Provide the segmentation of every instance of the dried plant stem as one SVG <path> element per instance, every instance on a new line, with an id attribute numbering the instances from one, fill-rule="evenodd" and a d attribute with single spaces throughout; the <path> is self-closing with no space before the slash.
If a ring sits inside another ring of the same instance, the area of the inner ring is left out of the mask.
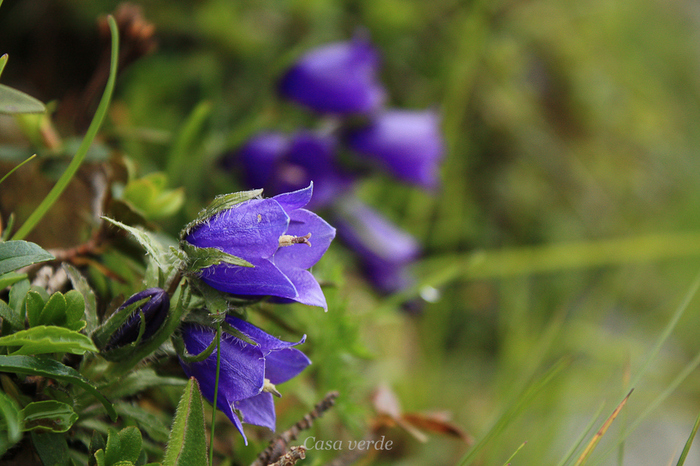
<path id="1" fill-rule="evenodd" d="M 272 440 L 267 448 L 259 454 L 257 460 L 250 465 L 253 466 L 266 466 L 278 460 L 289 450 L 289 443 L 295 440 L 301 431 L 308 429 L 313 425 L 313 421 L 321 416 L 321 415 L 335 404 L 335 400 L 339 394 L 336 390 L 326 394 L 322 400 L 316 405 L 312 411 L 307 414 L 293 426 Z M 284 465 L 293 463 L 280 463 Z"/>
<path id="2" fill-rule="evenodd" d="M 267 466 L 291 466 L 295 465 L 298 461 L 305 458 L 306 448 L 303 446 L 292 446 L 289 452 L 284 455 L 278 460 L 274 463 Z"/>

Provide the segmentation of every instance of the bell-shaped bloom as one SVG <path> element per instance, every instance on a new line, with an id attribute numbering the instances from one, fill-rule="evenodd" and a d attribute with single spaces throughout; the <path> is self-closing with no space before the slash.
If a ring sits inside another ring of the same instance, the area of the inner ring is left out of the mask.
<path id="1" fill-rule="evenodd" d="M 420 247 L 416 239 L 367 206 L 355 199 L 344 199 L 338 206 L 339 215 L 335 220 L 339 236 L 359 257 L 365 273 L 370 282 L 381 292 L 388 294 L 403 290 L 414 283 L 408 267 L 420 254 Z"/>
<path id="2" fill-rule="evenodd" d="M 305 342 L 305 336 L 297 343 L 285 342 L 271 336 L 260 329 L 242 320 L 232 316 L 226 316 L 226 322 L 246 336 L 254 345 L 223 332 L 220 345 L 221 351 L 217 406 L 233 423 L 247 442 L 241 422 L 267 427 L 274 431 L 276 416 L 271 391 L 275 391 L 274 386 L 283 383 L 296 376 L 311 363 L 306 355 L 292 346 Z M 213 404 L 216 381 L 217 351 L 215 349 L 212 354 L 203 361 L 187 363 L 181 359 L 181 364 L 187 376 L 197 378 L 203 396 Z M 182 327 L 182 337 L 188 353 L 196 355 L 204 351 L 216 336 L 216 332 L 211 328 L 185 323 Z"/>
<path id="3" fill-rule="evenodd" d="M 151 337 L 160 327 L 167 316 L 170 306 L 170 302 L 169 295 L 163 290 L 159 288 L 149 288 L 133 295 L 122 304 L 116 312 L 117 312 L 145 298 L 151 298 L 134 310 L 122 326 L 111 336 L 105 349 L 110 349 L 127 345 L 137 340 L 141 325 L 142 312 L 145 319 L 145 327 L 141 340 L 145 340 Z"/>
<path id="4" fill-rule="evenodd" d="M 439 170 L 444 151 L 444 144 L 440 129 L 440 119 L 437 113 L 431 110 L 425 111 L 391 110 L 377 115 L 365 126 L 349 130 L 346 135 L 346 141 L 349 147 L 360 155 L 374 159 L 385 169 L 401 180 L 429 189 L 435 189 L 439 184 Z"/>
<path id="5" fill-rule="evenodd" d="M 327 309 L 326 301 L 319 284 L 308 270 L 323 256 L 335 235 L 335 229 L 314 213 L 302 208 L 308 204 L 312 196 L 312 184 L 306 188 L 265 199 L 251 199 L 219 212 L 195 226 L 185 234 L 184 240 L 198 248 L 215 248 L 248 261 L 254 267 L 247 267 L 223 263 L 199 270 L 199 277 L 208 285 L 218 290 L 236 295 L 249 296 L 271 296 L 294 301 Z"/>
<path id="6" fill-rule="evenodd" d="M 300 58 L 281 79 L 279 86 L 280 94 L 319 113 L 342 114 L 366 114 L 373 113 L 381 107 L 385 98 L 385 92 L 377 78 L 379 63 L 379 57 L 369 41 L 361 37 L 355 37 L 352 41 L 333 43 L 311 50 Z"/>
<path id="7" fill-rule="evenodd" d="M 270 132 L 260 133 L 249 140 L 237 151 L 225 156 L 222 163 L 225 167 L 236 167 L 242 171 L 245 184 L 250 189 L 263 187 L 265 192 L 273 195 L 301 189 L 313 182 L 314 186 L 313 196 L 307 207 L 312 209 L 326 207 L 341 195 L 349 190 L 353 183 L 353 178 L 338 165 L 336 159 L 336 139 L 330 135 L 323 135 L 309 131 L 301 131 L 289 136 L 280 133 Z"/>

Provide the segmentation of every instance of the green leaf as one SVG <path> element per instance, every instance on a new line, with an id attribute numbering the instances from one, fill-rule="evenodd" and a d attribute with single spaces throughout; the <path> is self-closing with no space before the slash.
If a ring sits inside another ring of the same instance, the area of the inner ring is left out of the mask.
<path id="1" fill-rule="evenodd" d="M 9 55 L 6 53 L 1 56 L 0 57 L 0 77 L 9 58 Z M 0 0 L 0 5 L 2 5 L 2 0 Z"/>
<path id="2" fill-rule="evenodd" d="M 0 84 L 0 114 L 4 114 L 41 113 L 46 111 L 44 104 L 38 100 L 20 91 L 5 85 Z"/>
<path id="3" fill-rule="evenodd" d="M 44 306 L 39 317 L 39 325 L 59 325 L 65 322 L 66 318 L 66 300 L 63 294 L 59 292 L 54 292 Z"/>
<path id="4" fill-rule="evenodd" d="M 126 461 L 132 463 L 136 463 L 140 455 L 142 447 L 142 438 L 140 430 L 134 426 L 130 426 L 123 429 L 118 433 L 120 441 L 119 461 Z"/>
<path id="5" fill-rule="evenodd" d="M 21 280 L 13 285 L 9 293 L 9 299 L 8 303 L 12 308 L 21 313 L 23 312 L 24 301 L 27 294 L 30 289 L 30 282 L 27 280 Z"/>
<path id="6" fill-rule="evenodd" d="M 166 377 L 158 375 L 152 368 L 144 368 L 130 373 L 125 377 L 117 381 L 104 390 L 113 398 L 122 398 L 134 395 L 142 391 L 152 387 L 171 386 L 183 386 L 187 383 L 185 379 L 177 377 Z"/>
<path id="7" fill-rule="evenodd" d="M 28 375 L 36 375 L 54 379 L 64 382 L 74 384 L 82 388 L 90 393 L 99 401 L 100 401 L 113 421 L 117 420 L 117 414 L 113 406 L 97 389 L 92 383 L 73 368 L 66 366 L 55 360 L 47 358 L 40 358 L 21 355 L 14 355 L 8 356 L 0 355 L 0 372 L 7 372 Z"/>
<path id="8" fill-rule="evenodd" d="M 0 300 L 0 317 L 2 317 L 3 321 L 8 323 L 13 329 L 23 328 L 23 324 L 20 313 L 12 308 L 6 303 Z"/>
<path id="9" fill-rule="evenodd" d="M 184 228 L 180 234 L 180 239 L 183 240 L 193 228 L 207 221 L 213 216 L 224 210 L 230 209 L 236 205 L 246 201 L 260 196 L 264 190 L 261 189 L 232 193 L 218 196 L 204 209 L 198 213 L 197 217 Z"/>
<path id="10" fill-rule="evenodd" d="M 134 420 L 137 424 L 149 437 L 158 442 L 167 442 L 170 432 L 170 428 L 161 419 L 150 412 L 139 406 L 126 403 L 116 403 L 115 408 L 117 412 L 122 418 L 126 417 Z M 182 378 L 182 386 L 186 383 Z"/>
<path id="11" fill-rule="evenodd" d="M 22 280 L 27 278 L 27 274 L 25 273 L 10 272 L 0 276 L 0 289 L 4 289 Z"/>
<path id="12" fill-rule="evenodd" d="M 106 442 L 104 436 L 94 429 L 90 440 L 89 449 L 88 466 L 95 466 L 99 463 L 96 458 L 96 454 L 99 450 L 102 452 L 101 456 L 104 457 L 104 448 L 106 448 Z"/>
<path id="13" fill-rule="evenodd" d="M 85 316 L 85 300 L 79 291 L 75 290 L 70 290 L 64 295 L 66 302 L 66 323 L 69 324 L 78 322 Z"/>
<path id="14" fill-rule="evenodd" d="M 36 326 L 40 325 L 40 319 L 41 313 L 45 305 L 45 301 L 41 294 L 37 291 L 31 290 L 26 295 L 26 315 L 30 326 Z"/>
<path id="15" fill-rule="evenodd" d="M 116 430 L 112 428 L 110 428 L 107 440 L 107 445 L 105 451 L 105 466 L 111 466 L 115 464 L 115 463 L 119 461 L 119 455 L 121 448 L 121 439 Z"/>
<path id="16" fill-rule="evenodd" d="M 68 404 L 52 400 L 48 400 L 29 403 L 21 412 L 24 420 L 23 427 L 23 431 L 38 430 L 57 432 L 67 432 L 79 417 Z"/>
<path id="17" fill-rule="evenodd" d="M 8 446 L 11 446 L 18 442 L 22 437 L 21 428 L 21 419 L 20 410 L 15 400 L 3 391 L 0 391 L 0 431 L 7 432 L 7 443 L 4 449 L 0 447 L 0 458 Z"/>
<path id="18" fill-rule="evenodd" d="M 166 259 L 166 250 L 162 244 L 158 241 L 154 235 L 140 228 L 132 227 L 107 217 L 101 217 L 105 220 L 120 228 L 124 229 L 132 235 L 153 259 L 160 269 L 167 272 L 171 266 Z"/>
<path id="19" fill-rule="evenodd" d="M 40 459 L 42 464 L 54 466 L 58 465 L 61 466 L 68 464 L 69 458 L 68 446 L 66 438 L 63 434 L 51 432 L 39 433 L 32 431 L 31 433 L 32 443 Z"/>
<path id="20" fill-rule="evenodd" d="M 81 333 L 61 327 L 55 326 L 36 326 L 27 330 L 23 330 L 0 338 L 0 346 L 21 346 L 11 354 L 16 355 L 25 355 L 55 353 L 67 353 L 83 355 L 86 351 L 98 351 L 91 339 Z"/>
<path id="21" fill-rule="evenodd" d="M 29 265 L 54 259 L 55 257 L 34 243 L 23 241 L 8 241 L 0 243 L 0 275 L 16 270 Z"/>
<path id="22" fill-rule="evenodd" d="M 154 172 L 142 178 L 130 181 L 123 190 L 123 198 L 141 214 L 148 219 L 153 219 L 172 215 L 180 209 L 184 202 L 185 197 L 183 188 L 176 189 L 172 190 L 166 189 L 167 181 L 167 176 L 161 172 Z"/>
<path id="23" fill-rule="evenodd" d="M 83 298 L 83 305 L 84 309 L 83 314 L 86 321 L 86 329 L 88 334 L 92 333 L 97 328 L 98 324 L 97 305 L 95 295 L 84 276 L 74 267 L 66 262 L 61 265 L 66 272 L 75 290 L 81 294 Z M 73 290 L 70 291 L 66 296 L 70 295 Z"/>
<path id="24" fill-rule="evenodd" d="M 164 466 L 208 465 L 207 450 L 204 419 L 203 402 L 197 381 L 192 377 L 187 384 L 178 405 L 170 436 L 163 461 Z"/>

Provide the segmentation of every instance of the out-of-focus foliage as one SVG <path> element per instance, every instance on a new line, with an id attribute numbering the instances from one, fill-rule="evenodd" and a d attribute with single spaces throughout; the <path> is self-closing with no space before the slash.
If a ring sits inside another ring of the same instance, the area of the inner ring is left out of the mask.
<path id="1" fill-rule="evenodd" d="M 93 200 L 114 197 L 112 216 L 123 223 L 157 221 L 158 235 L 172 238 L 214 195 L 241 190 L 241 184 L 218 166 L 219 157 L 262 129 L 288 130 L 317 124 L 314 116 L 276 96 L 276 81 L 295 58 L 312 47 L 349 38 L 362 28 L 382 54 L 382 78 L 393 105 L 419 110 L 434 104 L 440 111 L 447 148 L 440 190 L 431 195 L 378 174 L 362 182 L 357 195 L 423 242 L 424 256 L 415 267 L 418 285 L 396 298 L 380 298 L 367 287 L 347 250 L 333 247 L 312 272 L 327 287 L 328 315 L 296 304 L 280 310 L 264 303 L 253 306 L 248 317 L 274 335 L 309 336 L 303 351 L 314 361 L 307 376 L 288 382 L 277 406 L 279 432 L 297 422 L 329 390 L 341 391 L 336 405 L 307 434 L 323 440 L 362 438 L 374 416 L 369 398 L 380 382 L 392 386 L 406 413 L 443 409 L 479 443 L 474 464 L 502 464 L 527 440 L 512 460 L 514 464 L 558 464 L 603 407 L 592 434 L 632 387 L 635 391 L 596 449 L 592 461 L 622 456 L 621 464 L 667 464 L 681 451 L 700 406 L 700 377 L 692 370 L 668 399 L 659 399 L 684 369 L 696 363 L 700 315 L 695 298 L 654 360 L 647 356 L 691 286 L 699 268 L 696 236 L 700 241 L 700 130 L 700 18 L 692 1 L 647 0 L 422 1 L 418 0 L 308 1 L 154 0 L 141 4 L 158 46 L 122 70 L 105 125 L 73 184 L 28 240 L 42 247 L 65 250 L 89 241 L 97 223 Z M 118 1 L 5 0 L 0 8 L 0 52 L 10 55 L 0 81 L 47 103 L 53 127 L 24 125 L 0 115 L 0 175 L 36 152 L 39 157 L 0 184 L 0 212 L 5 227 L 12 212 L 20 226 L 66 167 L 103 91 L 89 87 L 109 42 L 101 41 L 94 20 L 118 7 Z M 158 371 L 102 383 L 106 397 L 139 397 L 119 414 L 142 429 L 143 441 L 97 417 L 78 420 L 79 441 L 101 452 L 105 460 L 119 450 L 115 439 L 127 438 L 150 458 L 163 459 L 163 434 L 156 426 L 171 424 L 185 382 L 169 354 L 154 356 Z M 113 297 L 133 295 L 157 275 L 135 243 L 117 237 L 111 250 L 80 257 L 99 304 L 84 319 L 111 312 Z M 374 464 L 454 464 L 471 450 L 464 442 L 433 434 L 424 445 L 398 426 L 382 432 L 394 441 L 392 449 L 377 453 Z M 57 333 L 76 332 L 78 319 L 54 320 L 49 299 L 20 279 L 2 298 L 3 336 L 13 328 L 23 296 L 34 296 L 31 325 L 59 325 Z M 10 347 L 2 364 L 0 409 L 7 426 L 0 448 L 19 440 L 18 413 L 22 390 L 9 374 L 24 371 L 30 362 Z M 215 445 L 219 455 L 233 455 L 240 464 L 250 464 L 269 438 L 263 429 L 247 432 L 252 445 L 245 449 L 227 420 L 218 416 Z M 57 362 L 44 373 L 80 386 L 71 390 L 83 407 L 96 402 L 93 384 L 81 380 L 71 366 Z M 69 451 L 57 431 L 27 433 L 41 458 L 45 450 Z M 61 388 L 39 385 L 58 400 L 65 423 L 74 422 Z M 338 455 L 336 451 L 309 450 L 306 462 L 322 464 Z M 528 395 L 551 367 L 559 368 L 541 391 Z M 411 318 L 400 311 L 406 301 L 423 308 Z M 87 350 L 72 333 L 66 352 Z M 83 368 L 98 381 L 101 364 Z M 609 238 L 622 241 L 606 253 Z M 700 461 L 692 449 L 685 464 Z M 43 345 L 29 334 L 26 344 Z"/>

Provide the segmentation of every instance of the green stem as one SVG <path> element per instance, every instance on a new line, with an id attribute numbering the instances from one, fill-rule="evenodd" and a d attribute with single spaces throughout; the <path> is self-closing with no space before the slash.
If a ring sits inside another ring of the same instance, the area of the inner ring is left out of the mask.
<path id="1" fill-rule="evenodd" d="M 217 358 L 215 382 L 215 388 L 213 400 L 213 405 L 211 427 L 210 449 L 209 456 L 209 464 L 213 466 L 213 459 L 214 447 L 213 449 L 215 434 L 215 422 L 217 407 L 217 401 L 219 384 L 221 353 L 221 345 L 222 327 L 220 321 L 217 326 Z"/>
<path id="2" fill-rule="evenodd" d="M 114 19 L 111 15 L 107 17 L 110 29 L 112 44 L 111 55 L 110 74 L 102 97 L 94 117 L 79 148 L 68 167 L 51 191 L 11 239 L 20 240 L 27 236 L 39 222 L 58 199 L 80 167 L 101 126 L 110 103 L 116 79 L 119 43 L 118 30 Z"/>

